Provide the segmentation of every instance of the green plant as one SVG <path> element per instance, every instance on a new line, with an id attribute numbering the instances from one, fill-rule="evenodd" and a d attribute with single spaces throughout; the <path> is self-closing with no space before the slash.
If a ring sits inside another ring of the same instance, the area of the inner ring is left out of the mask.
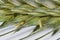
<path id="1" fill-rule="evenodd" d="M 16 0 L 15 2 L 14 0 L 2 0 L 0 1 L 0 22 L 3 22 L 3 24 L 0 27 L 2 28 L 4 28 L 4 25 L 6 25 L 7 23 L 12 22 L 12 23 L 16 24 L 16 29 L 14 30 L 13 31 L 17 32 L 18 31 L 23 27 L 23 26 L 28 25 L 28 26 L 36 26 L 32 33 L 31 33 L 32 36 L 34 34 L 43 29 L 45 26 L 47 27 L 50 26 L 54 28 L 53 35 L 59 30 L 57 29 L 56 28 L 60 25 L 60 0 Z M 26 39 L 27 37 L 25 37 Z M 55 29 L 56 29 L 56 30 Z M 29 36 L 30 36 L 30 35 Z"/>

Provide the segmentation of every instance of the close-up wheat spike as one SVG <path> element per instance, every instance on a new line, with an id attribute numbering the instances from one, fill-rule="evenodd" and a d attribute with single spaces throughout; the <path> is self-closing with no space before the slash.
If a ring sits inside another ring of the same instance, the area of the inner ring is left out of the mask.
<path id="1" fill-rule="evenodd" d="M 17 32 L 22 28 L 25 26 L 37 26 L 33 29 L 32 33 L 29 33 L 31 34 L 19 40 L 22 40 L 28 37 L 33 35 L 34 34 L 38 32 L 44 28 L 46 27 L 50 28 L 50 27 L 54 29 L 50 32 L 53 32 L 52 36 L 53 35 L 58 31 L 60 27 L 59 28 L 60 22 L 60 0 L 0 0 L 0 22 L 4 22 L 0 25 L 0 29 L 6 27 L 4 26 L 10 24 L 8 23 L 12 24 L 10 23 L 15 24 L 16 29 L 4 34 L 0 35 L 0 37 L 5 35 L 9 33 L 14 31 Z M 38 39 L 37 37 L 37 40 L 41 38 L 40 36 Z M 42 35 L 42 37 L 43 37 L 43 36 Z"/>

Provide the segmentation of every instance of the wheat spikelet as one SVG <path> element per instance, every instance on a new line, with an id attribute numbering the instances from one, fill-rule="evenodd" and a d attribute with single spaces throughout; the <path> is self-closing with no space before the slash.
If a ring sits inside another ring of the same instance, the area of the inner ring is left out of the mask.
<path id="1" fill-rule="evenodd" d="M 8 23 L 12 21 L 12 22 L 16 24 L 16 29 L 15 31 L 18 32 L 16 30 L 20 31 L 18 30 L 22 29 L 20 28 L 23 27 L 23 25 L 34 26 L 36 26 L 36 27 L 33 31 L 32 33 L 34 34 L 35 31 L 39 30 L 40 32 L 40 28 L 41 29 L 46 25 L 50 25 L 48 26 L 52 25 L 53 28 L 55 28 L 60 25 L 60 0 L 14 0 L 16 1 L 12 0 L 1 0 L 0 3 L 0 22 L 4 22 L 4 23 L 3 25 L 2 26 L 0 26 L 1 28 L 3 26 L 5 25 L 4 24 L 6 25 L 5 22 L 6 24 L 8 21 Z M 27 37 L 26 36 L 26 38 L 27 38 Z"/>

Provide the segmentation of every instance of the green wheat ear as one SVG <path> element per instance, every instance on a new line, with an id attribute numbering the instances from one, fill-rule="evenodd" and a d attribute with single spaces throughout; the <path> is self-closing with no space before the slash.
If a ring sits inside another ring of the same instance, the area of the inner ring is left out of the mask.
<path id="1" fill-rule="evenodd" d="M 13 22 L 14 24 L 16 24 L 16 29 L 14 30 L 16 32 L 19 31 L 23 26 L 28 25 L 28 26 L 36 26 L 32 33 L 26 37 L 21 39 L 24 39 L 38 32 L 43 29 L 46 25 L 47 27 L 52 26 L 54 28 L 52 32 L 54 33 L 52 35 L 54 35 L 58 31 L 58 29 L 56 29 L 60 25 L 60 0 L 16 0 L 15 2 L 14 0 L 2 0 L 0 1 L 0 22 L 5 22 L 2 25 L 0 25 L 1 28 L 4 28 L 5 25 L 7 25 L 8 23 Z M 8 33 L 5 33 L 8 34 Z M 40 37 L 40 38 L 42 38 Z M 56 30 L 55 30 L 56 29 Z M 3 35 L 2 35 L 3 36 Z M 39 38 L 38 39 L 39 39 Z"/>

